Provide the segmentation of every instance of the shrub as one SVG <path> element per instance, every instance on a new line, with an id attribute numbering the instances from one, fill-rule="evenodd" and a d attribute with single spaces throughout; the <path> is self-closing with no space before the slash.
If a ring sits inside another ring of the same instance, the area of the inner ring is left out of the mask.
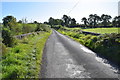
<path id="1" fill-rule="evenodd" d="M 41 62 L 42 58 L 42 54 L 46 40 L 47 40 L 49 35 L 51 34 L 47 32 L 40 32 L 40 34 L 38 35 L 33 36 L 29 36 L 26 38 L 25 38 L 18 40 L 18 44 L 10 48 L 11 47 L 8 47 L 10 51 L 6 55 L 2 56 L 2 61 L 1 59 L 0 63 L 2 63 L 2 67 L 0 65 L 0 68 L 2 68 L 2 72 L 1 71 L 0 75 L 4 80 L 4 78 L 7 79 L 5 78 L 9 79 L 14 78 L 18 79 L 23 78 L 37 78 L 39 77 L 40 67 Z M 25 43 L 23 42 L 27 42 L 27 44 Z M 3 74 L 1 75 L 1 73 Z M 41 38 L 42 37 L 44 38 Z"/>
<path id="2" fill-rule="evenodd" d="M 2 43 L 1 47 L 2 45 L 2 54 L 3 56 L 8 53 L 8 50 L 6 46 Z"/>
<path id="3" fill-rule="evenodd" d="M 37 24 L 37 26 L 35 30 L 36 31 L 43 31 L 50 32 L 50 27 L 48 25 L 44 24 Z"/>
<path id="4" fill-rule="evenodd" d="M 24 33 L 34 32 L 37 26 L 36 24 L 23 24 L 23 30 L 22 28 L 23 32 Z"/>
<path id="5" fill-rule="evenodd" d="M 81 37 L 80 36 L 80 34 L 76 34 L 72 37 L 77 38 Z"/>
<path id="6" fill-rule="evenodd" d="M 5 28 L 4 27 L 2 31 L 2 35 L 3 41 L 2 42 L 7 46 L 11 47 L 15 45 L 16 44 L 14 36 L 13 38 L 11 32 L 9 29 Z"/>
<path id="7" fill-rule="evenodd" d="M 120 34 L 117 34 L 114 33 L 110 34 L 105 34 L 98 37 L 98 39 L 94 45 L 95 45 L 95 49 L 94 50 L 102 55 L 107 58 L 118 63 L 119 64 L 120 64 L 120 60 L 119 56 L 120 58 L 120 53 L 119 48 L 120 50 L 120 44 L 119 39 L 120 41 L 119 37 L 120 39 Z"/>
<path id="8" fill-rule="evenodd" d="M 62 30 L 60 31 L 60 30 L 58 31 L 64 34 L 67 35 L 73 39 L 80 42 L 82 44 L 96 52 L 97 54 L 102 56 L 116 63 L 118 64 L 116 65 L 120 65 L 120 49 L 119 51 L 120 47 L 120 34 L 115 33 L 107 34 L 99 35 L 101 36 L 86 35 L 78 33 L 71 31 L 73 32 L 69 31 Z"/>

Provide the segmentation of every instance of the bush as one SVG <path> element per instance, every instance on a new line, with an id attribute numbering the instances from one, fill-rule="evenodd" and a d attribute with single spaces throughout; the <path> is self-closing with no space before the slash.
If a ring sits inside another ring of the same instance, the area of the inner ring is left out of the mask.
<path id="1" fill-rule="evenodd" d="M 6 46 L 2 43 L 1 47 L 2 45 L 2 54 L 3 56 L 8 53 L 8 50 Z"/>
<path id="2" fill-rule="evenodd" d="M 120 50 L 119 52 L 120 46 L 120 41 L 119 43 L 120 39 L 120 34 L 117 34 L 113 33 L 111 34 L 106 34 L 99 36 L 97 42 L 93 45 L 95 45 L 95 49 L 94 50 L 107 58 L 111 60 L 119 63 L 120 65 L 120 57 L 119 59 L 120 55 Z"/>
<path id="3" fill-rule="evenodd" d="M 77 38 L 81 37 L 80 36 L 80 34 L 76 34 L 72 37 Z"/>
<path id="4" fill-rule="evenodd" d="M 2 41 L 6 46 L 11 47 L 15 45 L 16 44 L 14 36 L 13 38 L 11 32 L 9 29 L 5 28 L 4 29 L 3 27 L 2 34 L 3 41 Z"/>
<path id="5" fill-rule="evenodd" d="M 36 24 L 23 24 L 23 30 L 22 28 L 23 32 L 24 33 L 34 32 L 37 26 Z"/>
<path id="6" fill-rule="evenodd" d="M 118 64 L 116 65 L 120 65 L 120 49 L 119 51 L 120 47 L 120 34 L 115 33 L 107 34 L 99 35 L 101 36 L 86 35 L 78 33 L 71 31 L 73 32 L 69 31 L 60 30 L 58 31 L 66 35 L 67 35 L 73 39 L 79 42 L 89 48 L 96 52 L 97 54 L 102 56 L 116 63 Z"/>
<path id="7" fill-rule="evenodd" d="M 14 27 L 13 29 L 12 27 L 12 34 L 15 35 L 19 35 L 23 33 L 22 31 L 23 27 L 23 24 L 17 23 Z"/>
<path id="8" fill-rule="evenodd" d="M 50 32 L 50 27 L 48 25 L 44 24 L 37 24 L 37 26 L 35 30 L 36 31 L 43 31 Z"/>
<path id="9" fill-rule="evenodd" d="M 25 38 L 18 40 L 18 44 L 12 47 L 13 48 L 7 47 L 9 50 L 9 52 L 3 56 L 2 57 L 2 61 L 1 59 L 0 63 L 2 63 L 2 67 L 0 65 L 0 68 L 2 68 L 2 71 L 0 74 L 0 77 L 7 79 L 16 78 L 16 79 L 25 78 L 37 78 L 39 77 L 40 67 L 41 62 L 42 58 L 42 54 L 46 40 L 47 40 L 49 35 L 51 34 L 47 32 L 40 32 L 40 34 L 38 35 L 33 36 L 29 36 L 26 38 Z M 2 76 L 1 74 L 2 73 Z"/>

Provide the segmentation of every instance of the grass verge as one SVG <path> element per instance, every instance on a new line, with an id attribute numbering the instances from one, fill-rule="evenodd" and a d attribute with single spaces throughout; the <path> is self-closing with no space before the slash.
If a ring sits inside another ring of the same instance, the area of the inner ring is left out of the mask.
<path id="1" fill-rule="evenodd" d="M 23 38 L 22 40 L 18 40 L 17 43 L 18 44 L 11 48 L 9 47 L 7 47 L 7 51 L 6 53 L 2 55 L 2 61 L 1 59 L 0 64 L 2 64 L 2 73 L 0 74 L 2 78 L 10 78 L 8 79 L 13 78 L 39 78 L 40 67 L 42 58 L 42 55 L 45 43 L 51 33 L 52 32 L 41 32 L 37 34 L 36 33 L 28 36 L 28 37 Z"/>

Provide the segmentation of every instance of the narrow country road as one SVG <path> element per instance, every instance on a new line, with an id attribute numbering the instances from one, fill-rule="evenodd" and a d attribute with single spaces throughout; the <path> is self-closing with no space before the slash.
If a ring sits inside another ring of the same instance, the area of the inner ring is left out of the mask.
<path id="1" fill-rule="evenodd" d="M 61 34 L 54 30 L 53 31 L 53 32 L 49 38 L 47 42 L 44 50 L 43 57 L 41 73 L 42 78 L 119 78 L 118 70 L 113 67 L 112 66 L 108 64 L 103 62 L 104 60 L 101 58 L 97 57 L 95 53 L 90 50 L 77 42 Z"/>

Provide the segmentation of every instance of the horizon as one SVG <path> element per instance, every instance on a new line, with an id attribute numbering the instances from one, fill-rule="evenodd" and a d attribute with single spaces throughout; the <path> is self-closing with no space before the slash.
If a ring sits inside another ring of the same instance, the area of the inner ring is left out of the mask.
<path id="1" fill-rule="evenodd" d="M 105 0 L 107 1 L 101 0 L 102 1 L 98 0 L 98 1 L 93 0 L 87 1 L 89 0 L 80 0 L 72 1 L 74 0 L 66 1 L 68 0 L 62 1 L 57 1 L 51 0 L 51 2 L 47 0 L 45 1 L 37 2 L 38 0 L 35 0 L 36 2 L 32 2 L 31 0 L 27 0 L 26 2 L 18 2 L 16 1 L 15 3 L 15 0 L 11 0 L 11 2 L 8 2 L 8 0 L 2 0 L 2 2 L 0 2 L 2 9 L 2 16 L 1 14 L 0 18 L 3 19 L 3 17 L 10 15 L 14 16 L 17 20 L 17 21 L 23 19 L 23 18 L 27 18 L 28 22 L 30 22 L 37 21 L 42 23 L 46 21 L 48 21 L 49 18 L 52 17 L 56 19 L 61 19 L 64 14 L 76 19 L 77 23 L 81 23 L 81 18 L 84 17 L 89 18 L 87 17 L 91 14 L 98 14 L 96 15 L 101 16 L 103 14 L 107 14 L 112 16 L 112 18 L 113 18 L 119 14 L 118 11 L 118 4 L 119 0 Z M 1 20 L 0 20 L 1 23 L 3 21 Z"/>

